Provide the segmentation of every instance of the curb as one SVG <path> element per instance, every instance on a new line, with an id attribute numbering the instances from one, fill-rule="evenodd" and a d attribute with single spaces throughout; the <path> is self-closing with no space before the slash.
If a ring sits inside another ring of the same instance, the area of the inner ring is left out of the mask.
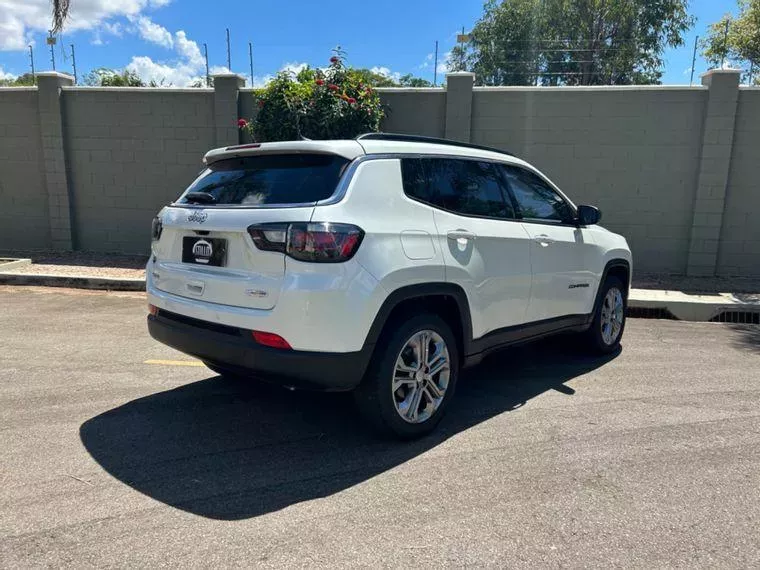
<path id="1" fill-rule="evenodd" d="M 145 291 L 145 280 L 138 278 L 81 277 L 77 276 L 48 275 L 42 274 L 8 273 L 2 272 L 0 276 L 0 284 L 11 285 L 78 288 L 84 289 L 119 291 Z"/>
<path id="2" fill-rule="evenodd" d="M 5 261 L 9 258 L 2 258 L 0 261 L 0 272 L 4 272 L 8 270 L 31 265 L 32 260 L 28 258 L 23 258 L 13 259 L 9 261 Z"/>
<path id="3" fill-rule="evenodd" d="M 679 291 L 632 289 L 629 298 L 629 307 L 638 309 L 665 310 L 678 320 L 700 322 L 707 322 L 715 320 L 734 322 L 721 316 L 729 317 L 733 314 L 739 314 L 737 322 L 747 322 L 741 319 L 741 315 L 760 315 L 760 295 L 746 295 L 727 293 L 701 294 L 690 294 Z"/>

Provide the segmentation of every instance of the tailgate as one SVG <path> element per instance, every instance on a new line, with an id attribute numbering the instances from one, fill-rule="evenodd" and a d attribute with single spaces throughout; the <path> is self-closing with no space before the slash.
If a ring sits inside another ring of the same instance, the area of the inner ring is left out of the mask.
<path id="1" fill-rule="evenodd" d="M 155 260 L 152 278 L 155 285 L 160 290 L 180 296 L 199 299 L 208 302 L 258 309 L 272 309 L 277 302 L 285 272 L 285 255 L 279 252 L 261 251 L 254 244 L 246 229 L 250 224 L 272 222 L 309 221 L 314 207 L 263 209 L 208 209 L 167 207 L 162 214 L 163 228 L 160 239 L 152 244 Z"/>

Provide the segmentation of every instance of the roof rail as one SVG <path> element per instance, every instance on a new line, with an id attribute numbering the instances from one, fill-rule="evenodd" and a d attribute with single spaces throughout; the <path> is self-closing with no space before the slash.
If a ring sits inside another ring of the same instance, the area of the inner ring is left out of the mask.
<path id="1" fill-rule="evenodd" d="M 410 142 L 427 143 L 461 147 L 482 150 L 504 154 L 510 156 L 516 156 L 512 153 L 496 148 L 486 146 L 440 138 L 416 135 L 376 132 L 360 134 L 355 140 L 359 141 L 364 140 L 372 140 Z"/>

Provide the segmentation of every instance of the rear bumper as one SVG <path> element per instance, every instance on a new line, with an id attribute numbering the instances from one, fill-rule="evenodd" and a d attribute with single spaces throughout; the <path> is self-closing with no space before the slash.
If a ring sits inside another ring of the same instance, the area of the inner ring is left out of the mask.
<path id="1" fill-rule="evenodd" d="M 153 338 L 171 347 L 209 363 L 223 366 L 273 383 L 307 389 L 334 391 L 345 391 L 353 389 L 360 383 L 368 364 L 373 346 L 368 346 L 358 352 L 332 353 L 275 349 L 257 344 L 250 335 L 250 331 L 194 319 L 160 309 L 156 316 L 148 315 L 148 329 Z"/>

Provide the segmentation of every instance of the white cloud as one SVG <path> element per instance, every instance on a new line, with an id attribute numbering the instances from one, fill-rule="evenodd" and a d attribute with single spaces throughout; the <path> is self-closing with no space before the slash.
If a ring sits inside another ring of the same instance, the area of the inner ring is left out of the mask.
<path id="1" fill-rule="evenodd" d="M 444 54 L 443 58 L 439 62 L 437 68 L 437 73 L 446 73 L 451 70 L 451 61 L 452 51 L 449 51 Z"/>
<path id="2" fill-rule="evenodd" d="M 0 80 L 12 80 L 18 77 L 14 74 L 9 72 L 5 72 L 1 66 L 0 69 Z"/>
<path id="3" fill-rule="evenodd" d="M 286 72 L 290 72 L 296 75 L 304 69 L 308 67 L 308 64 L 304 62 L 289 62 L 284 64 L 280 70 Z"/>
<path id="4" fill-rule="evenodd" d="M 123 36 L 124 29 L 121 23 L 117 22 L 112 23 L 108 22 L 104 22 L 94 29 L 92 38 L 90 42 L 93 45 L 104 45 L 109 42 L 104 39 L 104 35 L 111 35 L 119 38 Z"/>
<path id="5" fill-rule="evenodd" d="M 174 42 L 172 35 L 167 29 L 160 25 L 153 22 L 150 18 L 143 16 L 136 19 L 137 29 L 140 36 L 142 38 L 149 42 L 168 48 L 173 48 Z"/>
<path id="6" fill-rule="evenodd" d="M 32 33 L 46 32 L 51 26 L 51 13 L 50 0 L 0 0 L 0 50 L 12 51 L 26 49 Z M 72 2 L 70 16 L 66 23 L 65 30 L 69 31 L 98 28 L 113 17 L 126 16 L 136 17 L 148 7 L 160 7 L 167 4 L 167 0 L 81 0 Z"/>
<path id="7" fill-rule="evenodd" d="M 153 81 L 160 85 L 167 86 L 184 87 L 205 79 L 202 73 L 194 67 L 182 62 L 175 64 L 167 64 L 153 61 L 149 56 L 135 56 L 125 68 L 135 73 L 145 82 L 149 82 Z"/>
<path id="8" fill-rule="evenodd" d="M 175 32 L 175 39 L 176 49 L 179 55 L 185 59 L 189 65 L 198 68 L 205 66 L 205 59 L 201 53 L 197 43 L 187 38 L 186 33 L 182 30 Z"/>
<path id="9" fill-rule="evenodd" d="M 370 69 L 370 71 L 377 74 L 382 75 L 394 81 L 398 82 L 401 76 L 400 72 L 392 72 L 388 67 L 382 66 L 375 66 Z"/>
<path id="10" fill-rule="evenodd" d="M 265 87 L 266 85 L 274 79 L 274 75 L 269 74 L 262 76 L 258 76 L 254 75 L 253 79 L 253 83 L 252 87 L 257 88 Z"/>
<path id="11" fill-rule="evenodd" d="M 153 81 L 164 86 L 184 87 L 200 82 L 205 82 L 205 59 L 201 53 L 197 43 L 187 37 L 185 31 L 179 30 L 174 34 L 173 46 L 177 56 L 173 61 L 155 61 L 147 56 L 134 56 L 125 68 L 135 73 L 145 82 Z M 230 72 L 227 68 L 222 66 L 214 66 L 209 69 L 210 74 Z"/>
<path id="12" fill-rule="evenodd" d="M 425 69 L 432 66 L 434 58 L 434 53 L 429 53 L 425 58 L 425 60 L 417 67 L 420 69 Z"/>

